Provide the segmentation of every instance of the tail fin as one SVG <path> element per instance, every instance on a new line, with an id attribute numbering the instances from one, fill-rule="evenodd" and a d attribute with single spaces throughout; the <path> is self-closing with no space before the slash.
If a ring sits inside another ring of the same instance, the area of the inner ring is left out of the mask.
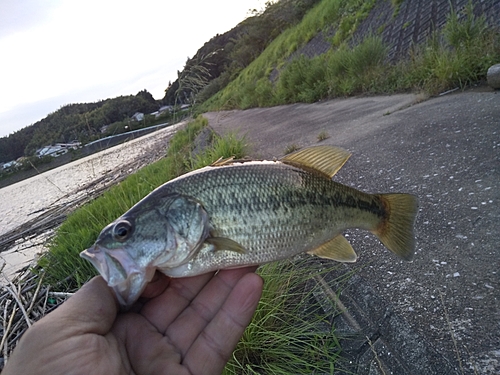
<path id="1" fill-rule="evenodd" d="M 415 196 L 408 194 L 381 194 L 377 196 L 382 200 L 387 214 L 386 218 L 381 223 L 373 232 L 387 248 L 403 259 L 409 261 L 413 260 L 415 245 L 414 224 L 418 210 L 418 201 Z"/>

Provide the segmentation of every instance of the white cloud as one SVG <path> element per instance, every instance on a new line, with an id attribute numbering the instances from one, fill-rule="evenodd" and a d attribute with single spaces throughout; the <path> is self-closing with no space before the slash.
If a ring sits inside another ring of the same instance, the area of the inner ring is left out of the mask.
<path id="1" fill-rule="evenodd" d="M 0 136 L 35 122 L 57 108 L 48 108 L 42 113 L 41 103 L 52 103 L 54 99 L 62 100 L 61 105 L 73 102 L 94 101 L 120 95 L 134 94 L 143 89 L 148 89 L 158 100 L 162 97 L 169 80 L 176 80 L 176 70 L 181 70 L 188 56 L 192 57 L 203 44 L 218 33 L 228 31 L 247 16 L 248 9 L 262 7 L 263 0 L 236 1 L 232 0 L 185 0 L 181 1 L 151 0 L 136 1 L 124 0 L 61 0 L 57 2 L 49 2 L 33 0 L 6 0 L 0 10 L 8 10 L 11 16 L 20 21 L 7 23 L 0 29 L 0 49 L 2 56 L 0 63 Z M 28 117 L 24 115 L 23 106 L 40 107 L 37 117 Z M 8 18 L 8 13 L 0 12 L 0 25 Z M 40 18 L 25 9 L 38 10 Z"/>

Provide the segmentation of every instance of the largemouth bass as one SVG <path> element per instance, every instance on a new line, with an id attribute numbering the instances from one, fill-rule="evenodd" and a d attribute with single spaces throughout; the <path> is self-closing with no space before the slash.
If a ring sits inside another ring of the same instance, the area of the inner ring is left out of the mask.
<path id="1" fill-rule="evenodd" d="M 415 244 L 413 228 L 418 208 L 416 196 L 408 194 L 368 194 L 335 182 L 331 179 L 351 155 L 345 150 L 329 146 L 317 146 L 304 149 L 276 161 L 220 161 L 214 165 L 191 172 L 168 182 L 156 189 L 116 220 L 103 229 L 94 245 L 80 254 L 91 262 L 115 291 L 121 304 L 126 308 L 135 302 L 157 270 L 171 277 L 192 276 L 220 269 L 262 264 L 286 258 L 302 252 L 342 262 L 354 262 L 358 257 L 349 243 L 341 234 L 346 228 L 361 228 L 373 232 L 387 248 L 405 260 L 412 260 Z"/>

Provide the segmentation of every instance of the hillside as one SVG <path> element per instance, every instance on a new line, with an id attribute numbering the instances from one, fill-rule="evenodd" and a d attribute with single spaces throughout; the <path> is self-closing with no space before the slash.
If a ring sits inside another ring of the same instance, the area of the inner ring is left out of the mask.
<path id="1" fill-rule="evenodd" d="M 457 87 L 462 88 L 485 78 L 488 67 L 500 61 L 500 3 L 493 0 L 477 1 L 457 0 L 451 1 L 343 0 L 333 1 L 323 0 L 307 13 L 299 24 L 284 31 L 246 68 L 225 88 L 209 99 L 202 107 L 201 111 L 269 106 L 298 102 L 314 102 L 318 100 L 360 94 L 382 94 L 407 91 L 425 91 L 429 96 Z"/>
<path id="2" fill-rule="evenodd" d="M 160 106 L 148 91 L 144 90 L 135 95 L 123 96 L 92 103 L 69 104 L 48 115 L 43 119 L 6 137 L 0 138 L 0 162 L 7 162 L 23 156 L 32 156 L 38 148 L 57 143 L 67 143 L 75 140 L 84 143 L 99 137 L 107 135 L 104 127 L 107 126 L 107 131 L 118 133 L 123 131 L 124 127 L 122 121 L 129 118 L 136 112 L 149 113 L 156 111 Z"/>
<path id="3" fill-rule="evenodd" d="M 204 44 L 193 57 L 188 59 L 182 72 L 178 72 L 178 78 L 167 87 L 165 96 L 161 102 L 166 105 L 172 105 L 186 103 L 202 102 L 223 88 L 231 81 L 235 79 L 241 71 L 255 60 L 267 47 L 271 42 L 287 29 L 300 23 L 306 13 L 321 0 L 280 0 L 275 2 L 267 2 L 265 10 L 258 12 L 254 9 L 254 15 L 248 18 L 229 31 L 221 35 L 217 35 Z"/>
<path id="4" fill-rule="evenodd" d="M 313 102 L 324 99 L 360 94 L 387 93 L 422 90 L 431 95 L 458 87 L 464 87 L 484 78 L 488 67 L 500 60 L 500 2 L 493 0 L 438 0 L 282 0 L 274 3 L 268 2 L 264 11 L 255 13 L 226 33 L 215 36 L 202 46 L 178 74 L 178 78 L 166 88 L 164 98 L 158 102 L 145 89 L 137 94 L 91 103 L 65 105 L 43 119 L 0 140 L 0 162 L 7 162 L 23 156 L 33 155 L 36 149 L 48 145 L 76 140 L 83 143 L 107 135 L 131 130 L 127 121 L 135 112 L 149 113 L 157 110 L 161 105 L 192 104 L 199 111 L 266 106 L 298 102 Z M 135 128 L 152 123 L 149 118 L 142 123 L 134 123 Z"/>

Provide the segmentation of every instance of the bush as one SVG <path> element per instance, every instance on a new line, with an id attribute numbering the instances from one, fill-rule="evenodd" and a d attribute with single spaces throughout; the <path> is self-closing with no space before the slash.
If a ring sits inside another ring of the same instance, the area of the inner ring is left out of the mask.
<path id="1" fill-rule="evenodd" d="M 210 165 L 221 158 L 228 158 L 233 157 L 236 159 L 244 158 L 247 147 L 244 138 L 238 138 L 233 132 L 222 137 L 216 135 L 212 145 L 200 154 L 190 159 L 190 169 L 198 169 Z"/>
<path id="2" fill-rule="evenodd" d="M 483 39 L 489 32 L 485 16 L 477 17 L 473 14 L 474 7 L 471 1 L 469 1 L 468 5 L 464 7 L 462 20 L 459 19 L 459 15 L 453 8 L 447 18 L 447 22 L 443 29 L 443 35 L 448 44 L 453 47 L 458 49 L 463 48 L 468 48 L 478 41 Z"/>
<path id="3" fill-rule="evenodd" d="M 412 88 L 422 88 L 430 94 L 436 94 L 445 90 L 457 87 L 463 88 L 477 81 L 486 77 L 487 69 L 500 59 L 500 36 L 497 29 L 489 28 L 484 17 L 476 18 L 472 12 L 473 8 L 470 2 L 465 9 L 465 16 L 461 20 L 454 11 L 450 14 L 441 34 L 435 34 L 423 45 L 415 48 L 411 53 L 406 72 L 407 83 Z"/>
<path id="4" fill-rule="evenodd" d="M 353 49 L 349 49 L 345 44 L 341 45 L 337 50 L 329 53 L 327 59 L 327 76 L 329 92 L 330 96 L 341 96 L 350 95 L 361 92 L 382 92 L 389 89 L 383 84 L 386 76 L 387 68 L 385 64 L 388 49 L 383 43 L 380 37 L 374 36 L 370 36 Z"/>

